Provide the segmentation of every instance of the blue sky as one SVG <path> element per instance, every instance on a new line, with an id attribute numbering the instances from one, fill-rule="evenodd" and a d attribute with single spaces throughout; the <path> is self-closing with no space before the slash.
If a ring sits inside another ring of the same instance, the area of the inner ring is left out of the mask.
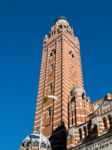
<path id="1" fill-rule="evenodd" d="M 32 132 L 33 128 L 34 116 L 36 102 L 38 83 L 39 76 L 41 55 L 42 49 L 42 42 L 44 35 L 48 33 L 56 18 L 62 15 L 68 18 L 69 21 L 75 32 L 75 35 L 79 37 L 81 48 L 81 52 L 83 68 L 84 79 L 84 83 L 87 94 L 91 99 L 91 101 L 95 101 L 103 96 L 108 92 L 112 92 L 112 34 L 112 4 L 111 0 L 68 0 L 55 0 L 57 1 L 45 0 L 13 0 L 8 1 L 6 0 L 1 0 L 0 3 L 0 141 L 0 145 L 1 149 L 6 150 L 15 150 L 19 149 L 20 144 L 25 137 Z"/>

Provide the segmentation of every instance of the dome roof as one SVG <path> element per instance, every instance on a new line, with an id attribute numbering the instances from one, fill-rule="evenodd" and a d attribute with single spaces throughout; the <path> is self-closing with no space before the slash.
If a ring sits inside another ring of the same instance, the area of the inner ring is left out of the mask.
<path id="1" fill-rule="evenodd" d="M 40 147 L 39 146 L 40 138 L 40 134 L 31 134 L 27 136 L 23 141 L 21 146 L 24 148 L 30 148 L 30 146 Z M 51 148 L 50 142 L 49 141 L 45 136 L 41 135 L 41 149 L 43 150 L 47 150 Z"/>
<path id="2" fill-rule="evenodd" d="M 59 20 L 62 20 L 63 19 L 67 21 L 67 18 L 63 16 L 58 17 L 55 21 L 55 22 Z"/>
<path id="3" fill-rule="evenodd" d="M 83 92 L 86 93 L 83 87 L 78 86 L 74 86 L 71 92 L 71 95 L 74 96 L 80 93 L 81 95 Z"/>
<path id="4" fill-rule="evenodd" d="M 62 23 L 66 24 L 70 24 L 69 23 L 66 17 L 62 16 L 58 17 L 55 21 L 56 24 L 58 22 L 64 24 Z"/>

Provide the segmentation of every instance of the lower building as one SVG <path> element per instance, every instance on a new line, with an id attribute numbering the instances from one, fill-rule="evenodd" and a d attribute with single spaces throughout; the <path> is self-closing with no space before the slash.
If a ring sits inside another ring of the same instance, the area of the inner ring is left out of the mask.
<path id="1" fill-rule="evenodd" d="M 74 126 L 69 129 L 68 134 L 69 136 L 67 142 L 68 140 L 68 149 L 73 150 L 80 150 L 78 149 L 85 150 L 111 150 L 112 148 L 112 94 L 107 94 L 106 96 L 92 104 L 91 103 L 91 107 L 92 111 L 90 115 L 88 115 L 88 121 L 81 124 L 77 126 Z"/>

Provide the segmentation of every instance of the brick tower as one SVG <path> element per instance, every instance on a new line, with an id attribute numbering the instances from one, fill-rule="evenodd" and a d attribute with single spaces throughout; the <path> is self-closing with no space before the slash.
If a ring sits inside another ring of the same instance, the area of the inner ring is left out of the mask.
<path id="1" fill-rule="evenodd" d="M 65 17 L 59 17 L 55 22 L 48 35 L 45 36 L 43 43 L 43 50 L 41 66 L 38 94 L 35 116 L 34 129 L 34 133 L 26 137 L 21 146 L 20 150 L 37 150 L 41 148 L 40 144 L 40 137 L 44 136 L 43 141 L 41 144 L 45 148 L 45 138 L 47 142 L 47 149 L 58 150 L 76 150 L 80 149 L 83 150 L 88 149 L 94 150 L 103 149 L 108 147 L 108 150 L 112 150 L 112 94 L 108 93 L 106 96 L 95 102 L 91 104 L 89 99 L 86 95 L 83 85 L 83 79 L 80 52 L 80 47 L 78 38 L 74 34 L 73 30 L 70 26 L 69 23 Z M 43 96 L 53 95 L 59 98 L 56 102 L 54 99 L 48 99 L 46 103 L 43 103 Z"/>
<path id="2" fill-rule="evenodd" d="M 65 127 L 66 131 L 74 125 L 78 125 L 86 121 L 87 116 L 87 112 L 86 110 L 89 104 L 89 103 L 86 98 L 86 101 L 85 98 L 85 92 L 83 88 L 82 70 L 80 52 L 80 47 L 78 38 L 74 35 L 73 29 L 70 27 L 69 23 L 65 17 L 59 17 L 55 22 L 48 35 L 45 36 L 43 44 L 43 50 L 41 66 L 40 77 L 38 93 L 37 103 L 35 116 L 34 133 L 38 133 L 39 132 L 40 124 L 40 119 L 42 107 L 43 107 L 42 132 L 45 136 L 49 138 L 58 127 L 63 123 Z M 53 100 L 48 100 L 46 104 L 43 104 L 43 95 L 54 95 L 58 97 L 58 102 L 57 102 L 52 99 Z"/>

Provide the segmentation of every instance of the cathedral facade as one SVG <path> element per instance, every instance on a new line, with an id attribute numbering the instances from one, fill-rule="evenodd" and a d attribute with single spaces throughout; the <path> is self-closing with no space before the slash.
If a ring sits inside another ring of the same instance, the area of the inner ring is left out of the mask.
<path id="1" fill-rule="evenodd" d="M 90 98 L 86 94 L 83 83 L 83 78 L 81 61 L 80 50 L 80 44 L 78 38 L 74 34 L 74 32 L 68 21 L 64 16 L 57 18 L 48 35 L 45 36 L 43 43 L 43 49 L 41 65 L 40 76 L 36 109 L 35 115 L 34 130 L 34 134 L 39 134 L 41 128 L 42 136 L 43 134 L 49 140 L 51 144 L 52 150 L 97 150 L 102 149 L 112 150 L 112 94 L 108 92 L 105 96 L 93 103 L 91 103 Z M 46 100 L 46 103 L 43 103 L 43 97 L 48 95 L 52 96 L 53 95 L 59 99 L 56 102 L 54 98 Z M 32 150 L 37 150 L 34 145 Z M 20 150 L 26 150 L 24 146 Z"/>

